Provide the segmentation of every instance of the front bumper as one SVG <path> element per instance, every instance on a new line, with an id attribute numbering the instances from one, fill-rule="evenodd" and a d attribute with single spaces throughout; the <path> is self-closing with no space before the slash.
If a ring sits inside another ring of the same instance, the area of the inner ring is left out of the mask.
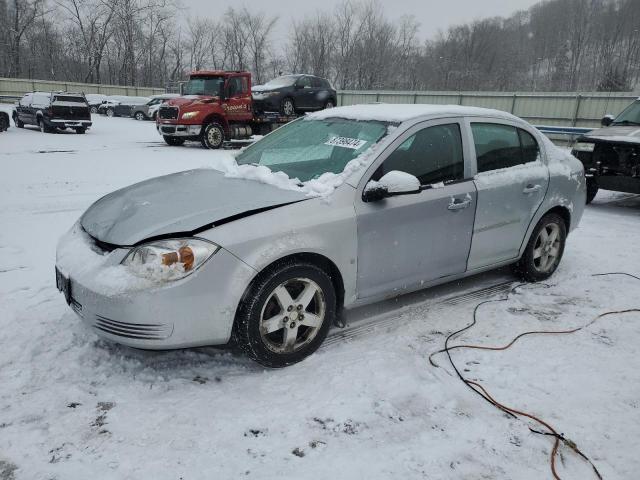
<path id="1" fill-rule="evenodd" d="M 222 248 L 198 270 L 185 278 L 158 286 L 131 274 L 120 263 L 129 250 L 119 248 L 107 253 L 100 252 L 99 248 L 78 224 L 60 240 L 57 253 L 56 268 L 64 279 L 68 279 L 69 291 L 67 296 L 70 307 L 100 336 L 118 343 L 138 348 L 159 350 L 200 346 L 226 344 L 230 338 L 236 310 L 247 285 L 256 272 Z"/>
<path id="2" fill-rule="evenodd" d="M 280 96 L 275 96 L 269 97 L 256 95 L 254 94 L 252 103 L 254 110 L 259 113 L 262 112 L 279 112 L 280 108 L 280 104 L 282 99 Z"/>
<path id="3" fill-rule="evenodd" d="M 165 136 L 190 137 L 195 137 L 199 136 L 202 130 L 202 125 L 186 125 L 180 124 L 158 123 L 157 128 L 159 134 Z"/>

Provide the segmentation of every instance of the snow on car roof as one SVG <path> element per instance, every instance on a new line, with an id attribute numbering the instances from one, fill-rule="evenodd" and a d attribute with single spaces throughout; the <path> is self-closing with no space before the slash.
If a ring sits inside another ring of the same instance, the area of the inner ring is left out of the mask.
<path id="1" fill-rule="evenodd" d="M 373 120 L 402 123 L 409 120 L 427 117 L 434 117 L 450 115 L 457 116 L 482 116 L 497 117 L 510 120 L 521 120 L 507 112 L 491 109 L 453 105 L 411 104 L 363 104 L 327 109 L 307 115 L 311 118 L 315 119 L 338 118 L 344 118 L 356 120 Z"/>

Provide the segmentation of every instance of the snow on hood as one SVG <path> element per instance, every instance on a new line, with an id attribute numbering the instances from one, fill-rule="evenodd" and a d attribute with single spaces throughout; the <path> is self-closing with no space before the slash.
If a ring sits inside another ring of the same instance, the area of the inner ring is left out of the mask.
<path id="1" fill-rule="evenodd" d="M 409 120 L 427 116 L 444 116 L 448 115 L 457 116 L 488 116 L 520 121 L 522 120 L 504 111 L 475 107 L 468 107 L 456 105 L 403 104 L 364 104 L 327 109 L 306 115 L 312 119 L 342 118 L 365 121 L 372 120 L 401 123 Z"/>
<path id="2" fill-rule="evenodd" d="M 623 142 L 640 143 L 640 127 L 636 126 L 615 125 L 594 130 L 588 133 L 583 136 L 584 139 L 615 142 Z"/>
<path id="3" fill-rule="evenodd" d="M 205 226 L 243 213 L 299 201 L 307 198 L 303 192 L 281 189 L 271 185 L 247 180 L 248 177 L 232 179 L 213 169 L 196 169 L 150 179 L 113 192 L 96 201 L 81 217 L 81 224 L 85 231 L 102 242 L 122 246 L 129 246 L 151 237 L 170 234 L 191 232 Z"/>
<path id="4" fill-rule="evenodd" d="M 215 102 L 219 101 L 219 97 L 204 96 L 196 95 L 186 95 L 166 100 L 165 102 L 167 105 L 179 107 L 187 107 L 198 104 Z"/>
<path id="5" fill-rule="evenodd" d="M 277 89 L 273 88 L 263 85 L 253 85 L 251 89 L 252 92 L 261 92 L 275 90 Z"/>

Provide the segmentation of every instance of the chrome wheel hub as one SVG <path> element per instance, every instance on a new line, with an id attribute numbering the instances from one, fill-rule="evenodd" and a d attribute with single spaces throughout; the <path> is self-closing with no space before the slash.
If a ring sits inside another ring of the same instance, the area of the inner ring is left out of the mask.
<path id="1" fill-rule="evenodd" d="M 307 278 L 295 278 L 282 283 L 271 292 L 262 308 L 260 320 L 260 334 L 265 345 L 272 351 L 276 353 L 292 353 L 299 350 L 311 342 L 316 336 L 324 322 L 326 311 L 326 302 L 322 291 L 318 284 Z"/>

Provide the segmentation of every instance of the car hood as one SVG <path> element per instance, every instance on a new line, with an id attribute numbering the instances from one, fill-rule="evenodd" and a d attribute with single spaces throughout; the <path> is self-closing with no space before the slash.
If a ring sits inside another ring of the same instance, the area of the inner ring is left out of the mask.
<path id="1" fill-rule="evenodd" d="M 623 141 L 636 143 L 640 143 L 640 126 L 628 126 L 621 125 L 617 126 L 610 126 L 594 130 L 584 135 L 584 139 L 590 139 L 607 141 Z"/>
<path id="2" fill-rule="evenodd" d="M 130 246 L 150 238 L 169 235 L 189 235 L 202 228 L 210 228 L 213 224 L 271 208 L 307 199 L 304 193 L 290 190 L 286 190 L 251 180 L 226 178 L 223 173 L 212 169 L 196 169 L 150 179 L 113 192 L 96 201 L 83 215 L 80 221 L 83 228 L 89 235 L 104 243 L 120 246 Z"/>
<path id="3" fill-rule="evenodd" d="M 267 92 L 278 91 L 281 89 L 288 88 L 286 87 L 275 88 L 263 85 L 256 85 L 251 88 L 252 93 L 263 93 Z"/>
<path id="4" fill-rule="evenodd" d="M 207 104 L 217 102 L 219 101 L 219 97 L 215 96 L 187 95 L 179 97 L 170 99 L 164 102 L 171 106 L 180 107 L 182 108 L 205 103 Z"/>

